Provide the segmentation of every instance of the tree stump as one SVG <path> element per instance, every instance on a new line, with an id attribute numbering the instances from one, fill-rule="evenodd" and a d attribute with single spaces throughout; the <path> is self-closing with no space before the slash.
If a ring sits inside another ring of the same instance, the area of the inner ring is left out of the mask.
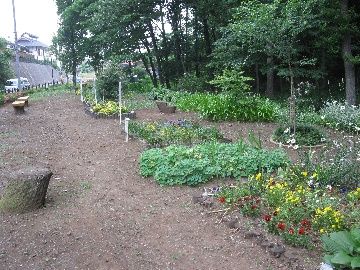
<path id="1" fill-rule="evenodd" d="M 37 209 L 42 207 L 45 203 L 45 199 L 47 190 L 52 173 L 49 169 L 30 167 L 10 174 L 8 178 L 4 181 L 0 187 L 0 212 L 15 212 L 20 213 Z"/>

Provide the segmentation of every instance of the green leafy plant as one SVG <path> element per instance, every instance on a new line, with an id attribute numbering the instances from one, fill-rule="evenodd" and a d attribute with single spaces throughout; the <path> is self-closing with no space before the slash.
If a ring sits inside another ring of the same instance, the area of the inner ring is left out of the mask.
<path id="1" fill-rule="evenodd" d="M 330 233 L 329 235 L 323 235 L 321 238 L 325 252 L 328 253 L 324 256 L 324 260 L 335 267 L 335 269 L 360 269 L 360 226 L 359 228 L 355 228 L 349 231 L 342 231 Z"/>
<path id="2" fill-rule="evenodd" d="M 268 171 L 272 171 L 282 166 L 287 166 L 288 160 L 286 153 L 279 149 L 273 150 L 257 149 L 246 144 L 242 141 L 230 144 L 218 143 L 215 142 L 202 144 L 191 148 L 183 146 L 171 146 L 161 149 L 151 149 L 142 153 L 140 160 L 140 172 L 142 176 L 154 176 L 154 178 L 160 185 L 179 185 L 183 184 L 190 185 L 195 185 L 206 182 L 215 177 L 228 177 L 237 178 L 250 175 L 260 170 Z"/>
<path id="3" fill-rule="evenodd" d="M 360 108 L 356 106 L 351 106 L 346 103 L 337 102 L 336 100 L 331 102 L 327 102 L 325 106 L 319 111 L 321 118 L 321 124 L 328 127 L 339 130 L 342 130 L 350 132 L 354 132 L 359 133 L 360 129 Z"/>
<path id="4" fill-rule="evenodd" d="M 211 81 L 209 83 L 218 87 L 223 91 L 232 93 L 236 96 L 243 96 L 249 94 L 251 90 L 251 86 L 247 82 L 254 80 L 250 77 L 243 76 L 244 72 L 242 71 L 225 69 L 221 75 L 218 75 Z"/>
<path id="5" fill-rule="evenodd" d="M 202 117 L 214 121 L 225 121 L 223 120 L 252 122 L 261 121 L 274 121 L 276 117 L 276 112 L 277 104 L 267 99 L 256 96 L 250 97 L 242 97 L 240 98 L 228 93 L 218 94 L 209 94 L 197 93 L 195 94 L 187 94 L 178 96 L 174 99 L 177 107 L 181 110 L 186 111 L 192 111 L 199 112 Z"/>
<path id="6" fill-rule="evenodd" d="M 196 123 L 185 120 L 180 119 L 176 121 L 169 121 L 162 123 L 153 122 L 149 123 L 129 122 L 129 132 L 130 134 L 143 139 L 151 146 L 156 147 L 162 147 L 167 146 L 171 144 L 177 144 L 192 145 L 205 142 L 215 141 L 219 141 L 223 140 L 223 136 L 216 128 L 210 127 L 203 127 Z"/>
<path id="7" fill-rule="evenodd" d="M 292 127 L 285 126 L 281 126 L 276 129 L 273 135 L 273 139 L 277 142 L 280 142 L 284 144 L 290 144 L 294 145 L 295 144 L 299 146 L 310 146 L 322 144 L 326 141 L 325 136 L 319 129 L 313 126 L 307 125 L 297 125 L 296 128 L 295 138 L 293 135 L 294 131 Z"/>
<path id="8" fill-rule="evenodd" d="M 92 108 L 93 112 L 94 112 L 100 115 L 105 115 L 107 116 L 117 114 L 119 113 L 119 104 L 113 101 L 108 101 L 106 102 L 95 104 Z M 122 113 L 124 113 L 128 112 L 128 110 L 127 108 L 122 106 L 121 111 L 122 109 Z"/>

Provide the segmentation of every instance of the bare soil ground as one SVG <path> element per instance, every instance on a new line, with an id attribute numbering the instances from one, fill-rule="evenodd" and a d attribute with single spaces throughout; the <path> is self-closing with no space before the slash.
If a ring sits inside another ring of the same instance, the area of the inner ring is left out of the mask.
<path id="1" fill-rule="evenodd" d="M 50 182 L 47 199 L 46 207 L 30 213 L 14 215 L 0 213 L 0 269 L 164 269 L 257 269 L 261 270 L 280 269 L 290 269 L 285 261 L 275 258 L 251 239 L 245 239 L 243 234 L 231 230 L 223 223 L 218 223 L 219 214 L 205 214 L 208 210 L 197 204 L 192 204 L 192 196 L 201 194 L 203 187 L 161 187 L 151 179 L 143 179 L 138 172 L 138 159 L 145 146 L 141 141 L 133 139 L 126 143 L 120 130 L 118 120 L 102 119 L 94 119 L 85 114 L 79 98 L 69 94 L 63 96 L 48 98 L 42 101 L 29 101 L 30 105 L 24 115 L 15 115 L 11 104 L 0 108 L 0 177 L 11 171 L 30 165 L 49 167 L 54 174 Z M 274 128 L 274 124 L 212 123 L 220 128 L 227 138 L 235 139 L 247 135 L 251 128 L 260 133 L 266 147 L 277 147 L 269 142 L 269 137 Z M 139 120 L 175 119 L 181 118 L 196 119 L 196 114 L 178 113 L 171 115 L 162 115 L 156 109 L 139 111 L 137 115 Z M 300 254 L 299 269 L 315 269 L 321 259 L 308 252 L 300 249 L 294 251 Z M 252 226 L 245 218 L 239 221 L 246 228 Z M 294 159 L 294 153 L 290 152 Z"/>

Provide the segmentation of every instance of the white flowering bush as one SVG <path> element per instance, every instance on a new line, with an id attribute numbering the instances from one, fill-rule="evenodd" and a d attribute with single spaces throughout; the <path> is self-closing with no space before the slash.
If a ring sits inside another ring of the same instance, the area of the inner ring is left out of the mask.
<path id="1" fill-rule="evenodd" d="M 337 102 L 336 100 L 331 102 L 327 102 L 326 104 L 320 111 L 321 124 L 328 127 L 338 130 L 342 130 L 350 132 L 354 132 L 359 133 L 360 129 L 360 108 L 357 106 L 348 105 L 347 103 Z"/>

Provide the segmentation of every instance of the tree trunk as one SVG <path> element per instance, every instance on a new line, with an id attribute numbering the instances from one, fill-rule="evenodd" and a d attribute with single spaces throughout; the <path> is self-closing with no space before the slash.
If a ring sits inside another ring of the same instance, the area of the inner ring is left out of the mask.
<path id="1" fill-rule="evenodd" d="M 148 74 L 149 75 L 152 82 L 155 87 L 157 86 L 156 78 L 154 78 L 152 72 L 151 74 L 151 70 L 150 70 L 148 61 L 146 57 L 142 52 L 141 54 L 141 50 L 142 49 L 138 48 L 141 59 L 143 63 L 145 69 Z"/>
<path id="2" fill-rule="evenodd" d="M 346 98 L 347 103 L 351 105 L 355 105 L 356 103 L 355 73 L 355 68 L 353 63 L 351 63 L 352 54 L 351 45 L 351 35 L 348 29 L 346 32 L 343 40 L 342 49 L 342 53 L 344 62 L 345 76 Z M 348 0 L 342 0 L 341 5 L 341 7 L 342 13 L 344 17 L 348 16 Z"/>
<path id="3" fill-rule="evenodd" d="M 256 88 L 255 86 L 256 93 L 259 93 L 260 91 L 260 85 L 259 70 L 259 66 L 257 62 L 255 65 L 255 70 L 256 84 Z"/>
<path id="4" fill-rule="evenodd" d="M 203 30 L 205 45 L 205 51 L 207 56 L 208 56 L 212 53 L 211 42 L 210 34 L 209 29 L 208 22 L 207 18 L 203 18 Z"/>
<path id="5" fill-rule="evenodd" d="M 157 77 L 156 70 L 151 53 L 151 51 L 147 40 L 144 40 L 143 43 L 148 53 L 149 60 L 153 76 L 152 75 L 153 79 L 153 83 L 156 88 L 158 86 L 158 82 Z"/>
<path id="6" fill-rule="evenodd" d="M 170 85 L 170 80 L 168 70 L 168 65 L 169 61 L 168 58 L 170 53 L 169 52 L 169 48 L 167 39 L 166 35 L 165 26 L 164 15 L 162 7 L 162 3 L 160 4 L 161 22 L 161 30 L 162 39 L 164 54 L 164 60 L 163 64 L 164 70 L 164 76 L 166 87 L 168 88 L 172 87 Z"/>
<path id="7" fill-rule="evenodd" d="M 5 179 L 2 179 L 1 185 L 5 186 L 0 191 L 0 212 L 18 212 L 20 213 L 28 211 L 35 210 L 44 206 L 47 190 L 52 173 L 49 169 L 43 168 L 29 167 L 13 173 Z"/>
<path id="8" fill-rule="evenodd" d="M 194 49 L 195 73 L 195 74 L 198 78 L 200 76 L 199 61 L 199 25 L 198 18 L 196 10 L 194 12 L 194 41 L 195 39 Z"/>
<path id="9" fill-rule="evenodd" d="M 180 23 L 181 14 L 180 5 L 179 1 L 174 1 L 172 6 L 171 8 L 172 12 L 171 17 L 171 26 L 173 31 L 174 41 L 175 57 L 177 64 L 176 63 L 176 68 L 177 76 L 180 77 L 182 76 L 184 72 L 183 65 L 182 57 L 181 40 L 181 34 L 180 36 L 181 30 L 181 21 Z"/>
<path id="10" fill-rule="evenodd" d="M 162 63 L 159 51 L 158 49 L 157 42 L 153 26 L 150 20 L 147 23 L 148 28 L 150 35 L 151 40 L 153 44 L 153 46 L 155 57 L 157 62 L 158 70 L 158 74 L 160 82 L 163 86 L 164 82 L 164 80 L 162 72 Z"/>
<path id="11" fill-rule="evenodd" d="M 267 62 L 268 68 L 267 75 L 266 92 L 266 96 L 270 98 L 273 98 L 274 96 L 274 74 L 273 61 L 273 57 L 267 57 Z"/>

